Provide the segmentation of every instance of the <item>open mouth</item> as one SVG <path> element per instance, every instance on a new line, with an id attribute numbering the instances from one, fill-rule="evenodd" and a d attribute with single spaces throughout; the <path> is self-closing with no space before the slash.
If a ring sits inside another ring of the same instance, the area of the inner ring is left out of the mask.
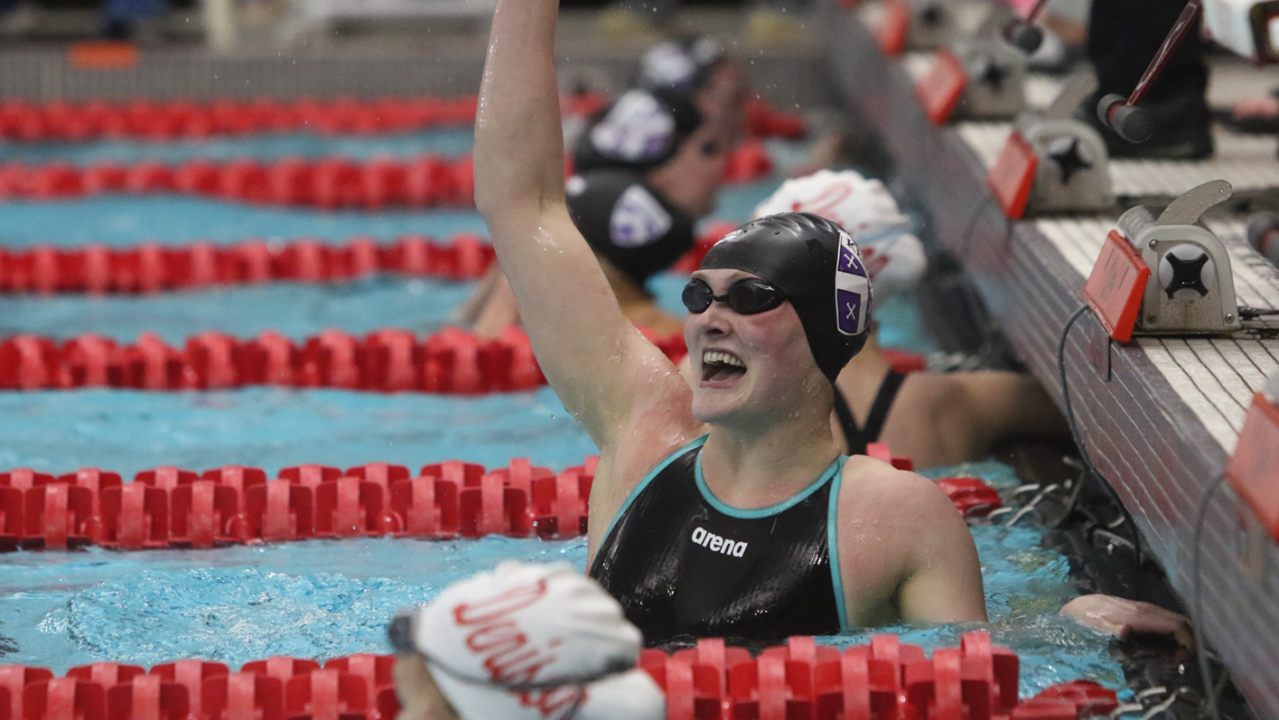
<path id="1" fill-rule="evenodd" d="M 724 382 L 736 379 L 745 374 L 747 366 L 738 358 L 728 352 L 708 350 L 703 353 L 702 364 L 702 382 Z"/>

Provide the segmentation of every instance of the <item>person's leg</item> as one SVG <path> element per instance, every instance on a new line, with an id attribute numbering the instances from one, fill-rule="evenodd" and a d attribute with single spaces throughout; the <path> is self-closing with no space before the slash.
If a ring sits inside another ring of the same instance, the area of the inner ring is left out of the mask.
<path id="1" fill-rule="evenodd" d="M 1150 86 L 1141 104 L 1154 117 L 1155 129 L 1152 138 L 1144 144 L 1134 145 L 1120 139 L 1109 129 L 1102 131 L 1113 155 L 1191 158 L 1208 156 L 1212 151 L 1208 109 L 1205 100 L 1208 72 L 1203 56 L 1201 35 L 1197 22 L 1177 50 L 1173 53 L 1159 78 Z M 1097 99 L 1113 92 L 1127 97 L 1135 87 L 1184 8 L 1186 0 L 1105 0 L 1092 3 L 1086 52 L 1097 73 L 1100 88 L 1095 97 L 1081 110 L 1095 119 Z"/>
<path id="2" fill-rule="evenodd" d="M 160 16 L 165 7 L 165 0 L 107 0 L 103 5 L 103 14 L 106 36 L 123 39 L 129 37 L 137 20 Z"/>

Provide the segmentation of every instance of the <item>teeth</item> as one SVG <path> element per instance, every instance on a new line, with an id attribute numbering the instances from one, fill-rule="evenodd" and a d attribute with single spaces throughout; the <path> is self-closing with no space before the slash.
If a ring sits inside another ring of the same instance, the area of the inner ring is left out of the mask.
<path id="1" fill-rule="evenodd" d="M 741 368 L 746 367 L 739 359 L 727 353 L 719 351 L 705 351 L 703 357 L 703 364 L 722 364 Z"/>

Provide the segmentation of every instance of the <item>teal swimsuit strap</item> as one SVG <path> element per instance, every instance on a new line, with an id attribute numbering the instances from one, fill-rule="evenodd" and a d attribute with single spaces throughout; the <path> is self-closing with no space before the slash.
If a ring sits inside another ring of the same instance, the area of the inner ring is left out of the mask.
<path id="1" fill-rule="evenodd" d="M 838 466 L 833 478 L 828 501 L 828 518 L 827 522 L 828 544 L 828 551 L 833 587 L 837 609 L 840 620 L 841 632 L 848 632 L 851 626 L 848 616 L 839 561 L 839 550 L 837 533 L 838 527 L 838 516 L 839 498 L 842 480 L 842 470 L 849 456 L 841 455 L 834 461 Z"/>
<path id="2" fill-rule="evenodd" d="M 695 480 L 698 488 L 703 497 L 715 510 L 731 517 L 743 519 L 755 519 L 780 513 L 801 502 L 825 485 L 842 465 L 839 456 L 821 473 L 817 479 L 806 488 L 787 499 L 773 505 L 763 508 L 746 510 L 733 507 L 726 504 L 713 495 L 705 481 L 702 469 L 702 459 L 699 454 L 695 464 Z"/>
<path id="3" fill-rule="evenodd" d="M 709 436 L 703 435 L 674 451 L 649 471 L 636 487 L 629 493 L 624 502 L 612 519 L 606 532 L 602 538 L 601 542 L 610 537 L 619 520 L 628 510 L 638 496 L 642 493 L 658 474 L 678 458 L 687 452 L 703 445 Z"/>

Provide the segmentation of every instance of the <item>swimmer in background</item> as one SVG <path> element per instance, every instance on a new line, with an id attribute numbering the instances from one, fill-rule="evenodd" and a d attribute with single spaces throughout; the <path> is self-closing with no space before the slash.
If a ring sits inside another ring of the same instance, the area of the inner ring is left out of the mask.
<path id="1" fill-rule="evenodd" d="M 720 139 L 730 149 L 742 141 L 745 130 L 749 86 L 745 69 L 741 62 L 728 54 L 715 38 L 704 35 L 695 35 L 664 41 L 647 50 L 641 58 L 636 86 L 650 90 L 672 90 L 691 95 L 706 124 L 718 129 Z"/>
<path id="2" fill-rule="evenodd" d="M 693 224 L 713 210 L 725 168 L 726 154 L 720 125 L 706 122 L 691 97 L 672 89 L 634 90 L 623 94 L 583 132 L 574 155 L 575 176 L 567 182 L 569 211 L 593 249 L 627 319 L 664 337 L 682 331 L 682 322 L 659 310 L 645 284 L 647 278 L 674 263 L 693 243 Z M 496 337 L 503 329 L 520 321 L 519 311 L 509 285 L 498 264 L 493 266 L 463 307 L 459 316 L 482 338 Z"/>
<path id="3" fill-rule="evenodd" d="M 846 452 L 863 453 L 868 442 L 886 442 L 895 455 L 910 458 L 917 468 L 947 466 L 985 458 L 1000 443 L 1017 440 L 1070 440 L 1068 427 L 1043 387 L 1029 374 L 990 370 L 942 373 L 922 372 L 898 373 L 880 347 L 874 330 L 864 349 L 841 370 L 837 385 L 852 416 L 834 418 L 843 431 Z M 822 171 L 804 178 L 787 181 L 754 211 L 757 217 L 785 211 L 813 212 L 845 228 L 863 249 L 878 303 L 914 287 L 922 276 L 927 262 L 921 242 L 910 233 L 909 218 L 899 212 L 896 202 L 878 180 L 867 180 L 854 171 Z"/>
<path id="4" fill-rule="evenodd" d="M 495 569 L 449 585 L 431 604 L 419 609 L 400 611 L 388 627 L 388 638 L 397 655 L 393 676 L 401 708 L 397 720 L 546 720 L 662 720 L 666 715 L 664 694 L 647 672 L 636 667 L 642 646 L 642 633 L 624 618 L 620 606 L 598 584 L 566 564 L 538 564 L 507 561 Z"/>
<path id="5" fill-rule="evenodd" d="M 590 500 L 588 539 L 590 570 L 653 644 L 684 636 L 740 636 L 763 640 L 896 623 L 984 621 L 986 617 L 979 563 L 970 532 L 948 498 L 932 482 L 865 456 L 843 457 L 831 429 L 834 378 L 869 336 L 870 285 L 855 243 L 837 225 L 813 215 L 791 213 L 749 223 L 717 243 L 685 289 L 685 334 L 697 382 L 692 388 L 668 359 L 627 322 L 597 260 L 573 223 L 564 199 L 562 140 L 553 53 L 555 0 L 501 0 L 495 13 L 476 126 L 475 152 L 476 201 L 509 279 L 538 362 L 559 397 L 601 450 Z"/>

